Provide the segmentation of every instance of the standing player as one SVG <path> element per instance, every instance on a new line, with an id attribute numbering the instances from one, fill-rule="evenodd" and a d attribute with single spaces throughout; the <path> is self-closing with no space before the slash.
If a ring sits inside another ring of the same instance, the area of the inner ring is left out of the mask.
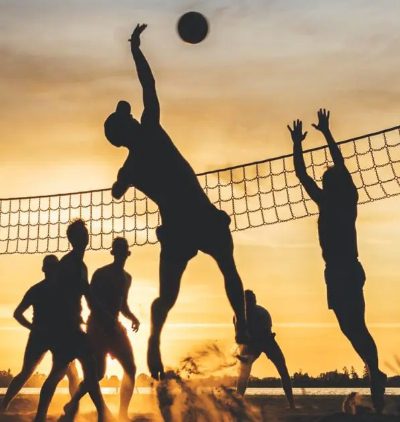
<path id="1" fill-rule="evenodd" d="M 139 321 L 131 311 L 128 304 L 128 295 L 132 278 L 124 269 L 126 260 L 130 255 L 128 243 L 125 238 L 117 238 L 113 241 L 111 253 L 114 257 L 114 262 L 99 269 L 93 275 L 90 287 L 91 295 L 113 319 L 111 325 L 109 318 L 104 319 L 104 314 L 92 309 L 88 322 L 87 332 L 95 354 L 99 379 L 104 377 L 106 369 L 106 360 L 107 354 L 118 360 L 124 371 L 120 392 L 120 405 L 119 420 L 129 420 L 128 411 L 134 388 L 136 369 L 131 345 L 126 330 L 118 320 L 120 313 L 131 321 L 133 331 L 137 333 L 139 326 Z M 87 392 L 86 384 L 82 383 L 77 393 L 65 408 L 67 419 L 71 420 L 75 416 L 80 398 Z"/>
<path id="2" fill-rule="evenodd" d="M 8 387 L 7 391 L 0 406 L 0 412 L 6 411 L 10 403 L 31 376 L 39 364 L 50 347 L 50 341 L 49 334 L 52 329 L 52 313 L 58 280 L 58 271 L 59 263 L 58 258 L 54 255 L 47 255 L 43 260 L 42 270 L 45 275 L 45 279 L 31 287 L 24 296 L 21 302 L 17 307 L 14 313 L 14 318 L 24 327 L 31 331 L 30 332 L 24 355 L 23 366 L 19 374 L 15 376 Z M 78 385 L 78 375 L 74 362 L 69 365 L 67 372 L 69 383 L 70 394 L 73 395 L 77 389 Z M 33 317 L 31 323 L 23 314 L 31 305 L 33 309 Z"/>
<path id="3" fill-rule="evenodd" d="M 226 213 L 218 210 L 210 201 L 202 189 L 192 168 L 180 153 L 160 124 L 160 108 L 155 86 L 155 81 L 149 65 L 140 49 L 140 35 L 147 25 L 138 25 L 131 36 L 131 50 L 143 92 L 144 111 L 139 122 L 132 117 L 129 103 L 120 100 L 115 112 L 108 117 L 105 123 L 105 136 L 115 146 L 128 148 L 129 154 L 112 188 L 114 198 L 121 198 L 131 185 L 138 188 L 158 205 L 163 223 L 157 230 L 157 235 L 161 244 L 159 297 L 153 302 L 151 310 L 151 333 L 148 346 L 148 365 L 152 376 L 156 379 L 163 378 L 164 372 L 160 350 L 160 335 L 169 311 L 174 305 L 178 296 L 181 278 L 189 260 L 195 256 L 199 250 L 211 255 L 216 261 L 224 277 L 227 295 L 237 319 L 236 332 L 236 341 L 241 344 L 247 341 L 242 282 L 236 268 L 233 256 L 233 240 L 229 229 L 230 219 Z"/>
<path id="4" fill-rule="evenodd" d="M 237 391 L 242 397 L 245 393 L 253 364 L 260 356 L 263 352 L 269 358 L 276 368 L 281 378 L 283 388 L 291 410 L 295 408 L 291 382 L 283 353 L 275 339 L 275 333 L 272 332 L 272 320 L 268 311 L 257 303 L 255 293 L 250 290 L 245 290 L 246 314 L 247 323 L 250 339 L 247 345 L 241 346 L 241 350 L 239 358 L 240 364 L 240 369 L 237 387 Z"/>
<path id="5" fill-rule="evenodd" d="M 85 250 L 89 239 L 89 235 L 85 223 L 81 220 L 76 220 L 68 226 L 67 236 L 73 249 L 61 259 L 59 267 L 59 279 L 56 294 L 54 298 L 54 306 L 51 318 L 52 322 L 51 341 L 51 350 L 53 354 L 53 365 L 50 373 L 41 389 L 38 410 L 34 422 L 45 422 L 48 408 L 58 383 L 64 376 L 70 362 L 76 359 L 80 361 L 91 398 L 97 409 L 99 421 L 104 422 L 106 409 L 101 393 L 97 377 L 95 360 L 86 334 L 82 331 L 80 326 L 82 322 L 81 313 L 81 300 L 83 295 L 91 307 L 95 306 L 96 302 L 91 299 L 87 274 L 87 268 L 83 261 Z"/>
<path id="6" fill-rule="evenodd" d="M 325 279 L 327 287 L 328 307 L 334 311 L 342 331 L 349 340 L 355 350 L 367 366 L 369 371 L 372 401 L 377 412 L 381 413 L 384 406 L 384 393 L 387 376 L 379 369 L 377 348 L 373 339 L 367 328 L 365 320 L 365 303 L 363 293 L 363 287 L 365 280 L 365 274 L 362 266 L 358 259 L 356 226 L 358 194 L 357 189 L 345 164 L 342 154 L 331 133 L 329 126 L 329 119 L 330 113 L 321 108 L 318 113 L 318 123 L 312 126 L 321 132 L 325 138 L 334 163 L 333 167 L 328 168 L 322 176 L 322 190 L 307 173 L 302 150 L 302 142 L 308 133 L 302 133 L 302 122 L 298 120 L 293 123 L 293 128 L 288 126 L 293 141 L 294 151 L 294 162 L 296 174 L 311 199 L 318 205 L 319 211 L 318 228 L 320 244 L 325 265 Z"/>

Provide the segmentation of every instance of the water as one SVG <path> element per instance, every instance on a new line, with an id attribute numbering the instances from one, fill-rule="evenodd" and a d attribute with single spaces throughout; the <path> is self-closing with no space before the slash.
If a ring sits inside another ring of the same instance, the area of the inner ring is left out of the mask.
<path id="1" fill-rule="evenodd" d="M 336 388 L 327 387 L 323 388 L 294 388 L 293 391 L 294 395 L 307 395 L 316 396 L 320 395 L 333 396 L 346 396 L 352 392 L 356 392 L 362 395 L 369 395 L 370 393 L 369 388 Z M 284 395 L 283 388 L 248 388 L 246 391 L 246 395 L 255 396 L 263 395 L 270 396 L 279 396 Z M 141 394 L 146 395 L 155 394 L 154 390 L 150 387 L 137 387 L 135 390 L 135 394 Z M 104 395 L 114 395 L 119 394 L 119 387 L 102 387 L 101 390 Z M 27 395 L 39 395 L 40 391 L 40 388 L 22 388 L 20 394 Z M 393 396 L 400 395 L 400 388 L 386 388 L 386 394 Z M 61 387 L 56 390 L 56 394 L 62 394 L 69 395 L 68 388 L 64 387 Z M 6 391 L 6 388 L 0 388 L 0 395 L 4 395 Z"/>

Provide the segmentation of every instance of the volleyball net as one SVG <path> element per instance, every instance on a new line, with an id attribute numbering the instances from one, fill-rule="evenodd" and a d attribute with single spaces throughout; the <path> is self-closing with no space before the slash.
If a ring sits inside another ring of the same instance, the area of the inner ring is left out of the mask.
<path id="1" fill-rule="evenodd" d="M 67 226 L 73 219 L 80 218 L 85 220 L 91 235 L 88 250 L 110 249 L 114 237 L 121 236 L 126 237 L 130 245 L 153 244 L 157 242 L 155 229 L 161 222 L 157 206 L 138 190 L 131 188 L 120 201 L 113 199 L 109 189 L 31 197 L 10 198 L 0 199 L 0 254 L 27 254 L 65 252 L 69 249 L 66 233 Z M 232 217 L 231 230 L 236 231 L 303 218 L 317 213 L 317 209 L 300 184 L 295 174 L 292 154 L 197 174 L 200 182 L 212 202 Z M 400 125 L 388 129 L 339 142 L 347 166 L 359 191 L 359 203 L 363 204 L 400 194 Z M 332 163 L 327 145 L 304 151 L 307 170 L 311 176 L 320 181 L 327 166 Z"/>

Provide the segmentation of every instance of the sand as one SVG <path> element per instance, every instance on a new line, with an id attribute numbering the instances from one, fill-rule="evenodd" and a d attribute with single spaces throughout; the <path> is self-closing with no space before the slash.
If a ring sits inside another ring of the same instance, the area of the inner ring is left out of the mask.
<path id="1" fill-rule="evenodd" d="M 381 416 L 370 414 L 358 415 L 354 416 L 341 413 L 344 396 L 305 396 L 296 396 L 297 410 L 288 409 L 284 396 L 262 396 L 246 398 L 247 402 L 260 411 L 260 421 L 275 422 L 311 422 L 315 421 L 322 422 L 373 422 L 400 422 L 400 396 L 387 396 L 385 414 Z M 162 420 L 157 409 L 157 401 L 155 395 L 136 395 L 131 404 L 131 420 L 137 422 L 158 422 Z M 38 397 L 32 396 L 18 396 L 12 403 L 8 412 L 0 416 L 0 422 L 27 422 L 33 419 L 37 403 Z M 96 421 L 96 414 L 89 399 L 85 397 L 81 406 L 81 411 L 76 422 L 87 422 Z M 68 400 L 68 396 L 57 395 L 52 403 L 49 414 L 48 421 L 56 421 L 62 410 L 62 405 Z M 118 395 L 106 396 L 107 404 L 116 415 L 118 408 Z M 364 403 L 368 404 L 367 398 Z"/>

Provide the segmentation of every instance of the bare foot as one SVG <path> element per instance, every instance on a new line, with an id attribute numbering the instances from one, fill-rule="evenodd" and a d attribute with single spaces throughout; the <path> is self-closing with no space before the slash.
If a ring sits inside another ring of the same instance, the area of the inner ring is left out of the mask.
<path id="1" fill-rule="evenodd" d="M 150 373 L 153 379 L 157 380 L 161 380 L 165 377 L 164 368 L 161 358 L 159 340 L 154 338 L 150 337 L 148 343 L 147 361 Z"/>
<path id="2" fill-rule="evenodd" d="M 371 397 L 374 408 L 377 413 L 381 414 L 384 408 L 384 396 L 387 379 L 387 375 L 382 372 L 378 372 L 377 374 L 371 377 Z"/>

